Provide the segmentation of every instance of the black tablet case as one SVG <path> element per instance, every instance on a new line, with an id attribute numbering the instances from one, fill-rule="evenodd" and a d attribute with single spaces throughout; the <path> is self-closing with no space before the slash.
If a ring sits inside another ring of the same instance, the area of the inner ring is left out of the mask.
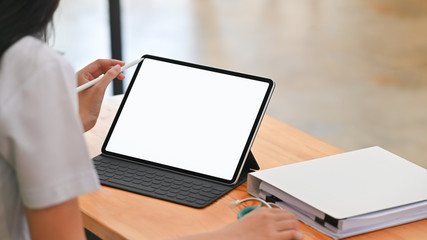
<path id="1" fill-rule="evenodd" d="M 130 161 L 119 159 L 101 154 L 94 158 L 93 160 L 98 173 L 101 184 L 107 186 L 139 194 L 160 199 L 195 208 L 204 208 L 240 185 L 246 181 L 248 173 L 259 169 L 259 167 L 251 151 L 250 151 L 237 183 L 232 185 L 225 184 L 180 173 L 169 170 L 146 165 Z"/>

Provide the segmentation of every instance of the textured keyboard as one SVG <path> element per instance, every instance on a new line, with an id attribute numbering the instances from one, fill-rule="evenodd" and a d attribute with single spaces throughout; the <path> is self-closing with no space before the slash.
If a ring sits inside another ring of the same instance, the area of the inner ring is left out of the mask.
<path id="1" fill-rule="evenodd" d="M 235 185 L 226 185 L 181 174 L 170 171 L 130 162 L 122 160 L 118 160 L 104 155 L 99 155 L 93 159 L 96 168 L 102 185 L 108 186 L 140 194 L 172 202 L 196 208 L 202 208 L 207 206 L 222 196 L 242 183 L 244 180 Z"/>

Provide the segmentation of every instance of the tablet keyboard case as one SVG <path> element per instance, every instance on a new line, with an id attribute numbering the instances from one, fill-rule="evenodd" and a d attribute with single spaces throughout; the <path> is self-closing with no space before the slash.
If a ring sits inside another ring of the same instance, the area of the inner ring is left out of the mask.
<path id="1" fill-rule="evenodd" d="M 98 173 L 101 184 L 107 186 L 155 198 L 160 199 L 195 208 L 204 208 L 246 181 L 248 173 L 259 169 L 259 167 L 251 151 L 237 183 L 233 185 L 228 185 L 175 172 L 168 170 L 145 165 L 129 161 L 117 160 L 103 154 L 96 156 L 93 160 Z"/>

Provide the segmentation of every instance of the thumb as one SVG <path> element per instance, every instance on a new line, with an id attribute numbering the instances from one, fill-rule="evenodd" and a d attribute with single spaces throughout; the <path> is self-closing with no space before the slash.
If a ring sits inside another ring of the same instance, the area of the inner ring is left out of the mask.
<path id="1" fill-rule="evenodd" d="M 105 88 L 109 85 L 110 82 L 120 74 L 121 66 L 117 64 L 106 72 L 99 83 L 102 84 L 102 87 Z"/>

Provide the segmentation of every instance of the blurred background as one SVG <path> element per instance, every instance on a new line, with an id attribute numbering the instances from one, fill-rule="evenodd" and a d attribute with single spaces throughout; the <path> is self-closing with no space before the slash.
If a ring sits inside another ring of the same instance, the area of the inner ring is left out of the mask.
<path id="1" fill-rule="evenodd" d="M 131 61 L 146 53 L 271 78 L 276 82 L 276 89 L 268 109 L 267 114 L 340 148 L 347 151 L 377 145 L 426 168 L 427 124 L 427 1 L 418 0 L 192 0 L 120 0 L 123 61 Z M 54 31 L 50 43 L 56 50 L 63 51 L 76 70 L 97 59 L 111 57 L 109 19 L 109 5 L 107 0 L 62 0 L 55 16 Z M 129 81 L 134 71 L 129 69 L 126 75 Z M 113 94 L 110 87 L 108 97 Z"/>

